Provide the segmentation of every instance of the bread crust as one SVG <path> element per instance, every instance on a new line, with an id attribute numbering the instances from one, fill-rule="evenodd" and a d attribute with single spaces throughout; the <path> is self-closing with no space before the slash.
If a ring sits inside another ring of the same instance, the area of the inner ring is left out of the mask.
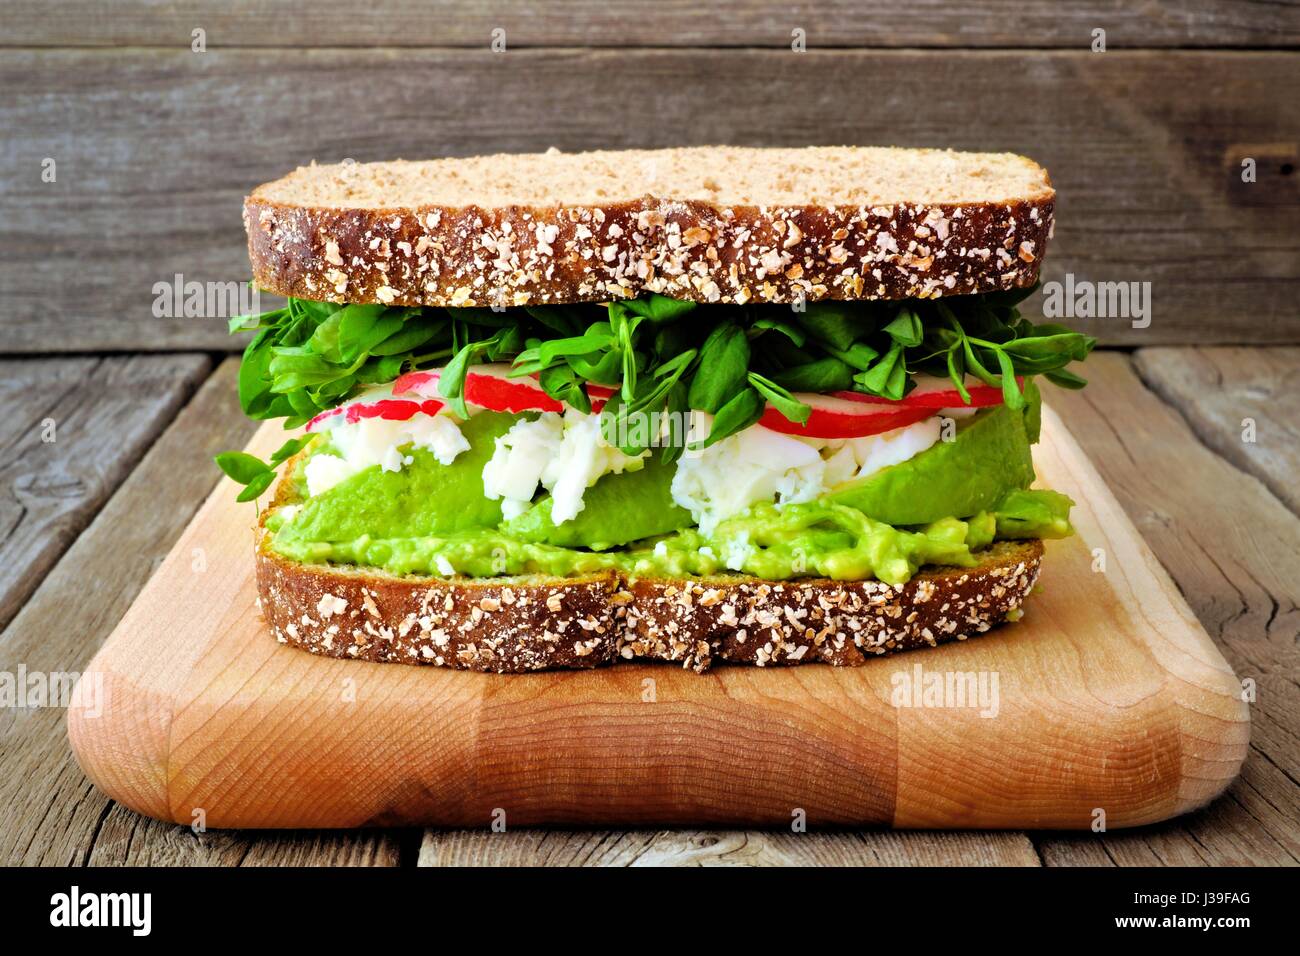
<path id="1" fill-rule="evenodd" d="M 609 301 L 650 292 L 706 303 L 793 302 L 827 300 L 927 298 L 1029 287 L 1037 278 L 1052 227 L 1055 193 L 1048 185 L 1035 195 L 994 202 L 893 203 L 882 205 L 728 205 L 664 195 L 593 204 L 493 207 L 432 205 L 409 208 L 338 208 L 275 200 L 277 182 L 261 186 L 245 199 L 244 218 L 255 283 L 269 292 L 315 300 L 417 306 L 504 306 Z"/>
<path id="2" fill-rule="evenodd" d="M 626 591 L 615 573 L 568 579 L 453 579 L 397 577 L 356 568 L 300 564 L 281 558 L 259 544 L 255 563 L 260 610 L 278 641 L 324 656 L 391 663 L 425 664 L 499 673 L 591 668 L 612 660 L 618 652 Z"/>
<path id="3" fill-rule="evenodd" d="M 858 665 L 875 656 L 983 634 L 1020 606 L 1037 581 L 1043 550 L 1041 541 L 999 542 L 985 552 L 976 568 L 928 568 L 901 586 L 875 581 L 842 582 L 818 579 L 774 583 L 740 575 L 697 579 L 624 579 L 614 572 L 578 578 L 469 578 L 401 577 L 354 567 L 298 564 L 269 551 L 260 528 L 255 571 L 261 610 L 276 639 L 319 655 L 372 661 L 427 664 L 498 673 L 592 667 L 618 660 L 649 659 L 671 661 L 701 673 L 718 661 L 764 666 L 822 662 L 839 666 Z"/>

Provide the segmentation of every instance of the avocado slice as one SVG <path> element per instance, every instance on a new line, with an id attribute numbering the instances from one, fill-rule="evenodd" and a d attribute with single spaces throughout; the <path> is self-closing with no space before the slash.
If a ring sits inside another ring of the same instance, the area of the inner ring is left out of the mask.
<path id="1" fill-rule="evenodd" d="M 482 469 L 494 453 L 496 438 L 506 433 L 519 416 L 485 411 L 476 413 L 460 426 L 463 435 L 471 446 L 448 465 L 441 465 L 427 449 L 415 448 L 408 450 L 415 463 L 396 472 L 384 471 L 378 465 L 357 473 L 325 492 L 305 501 L 297 518 L 277 531 L 277 538 L 315 542 L 348 541 L 367 535 L 377 538 L 407 538 L 451 533 L 479 528 L 495 528 L 502 519 L 501 504 L 484 496 Z"/>
<path id="2" fill-rule="evenodd" d="M 924 525 L 947 517 L 967 518 L 983 511 L 992 511 L 1010 492 L 1028 487 L 1034 480 L 1029 428 L 1036 428 L 1038 412 L 1037 401 L 1030 401 L 1024 411 L 1014 411 L 1001 405 L 959 422 L 954 440 L 938 443 L 911 459 L 883 469 L 863 479 L 846 484 L 827 494 L 827 500 L 856 508 L 871 518 L 896 526 Z"/>
<path id="3" fill-rule="evenodd" d="M 690 513 L 673 502 L 670 485 L 677 464 L 665 462 L 660 454 L 654 454 L 639 471 L 605 475 L 584 492 L 584 508 L 572 519 L 557 525 L 553 523 L 551 515 L 553 503 L 549 495 L 539 500 L 526 511 L 504 525 L 504 531 L 525 541 L 574 548 L 604 550 L 648 537 L 692 526 L 694 521 Z"/>

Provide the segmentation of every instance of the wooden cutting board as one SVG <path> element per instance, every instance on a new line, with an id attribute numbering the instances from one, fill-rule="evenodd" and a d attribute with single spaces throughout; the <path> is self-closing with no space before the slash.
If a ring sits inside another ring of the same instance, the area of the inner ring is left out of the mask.
<path id="1" fill-rule="evenodd" d="M 596 671 L 503 676 L 319 658 L 276 643 L 264 628 L 254 600 L 251 506 L 235 504 L 235 487 L 223 479 L 86 671 L 102 690 L 68 711 L 69 738 L 84 771 L 109 797 L 152 817 L 215 827 L 351 827 L 369 825 L 791 825 L 889 825 L 900 827 L 1111 828 L 1162 820 L 1206 803 L 1233 780 L 1248 749 L 1249 718 L 1237 679 L 1058 417 L 1045 408 L 1042 441 L 1034 453 L 1042 482 L 1074 497 L 1077 537 L 1049 544 L 1040 586 L 1021 622 L 978 639 L 874 660 L 864 667 L 717 668 L 702 676 L 665 664 L 622 664 Z M 957 676 L 985 693 L 969 707 L 932 688 Z M 249 449 L 264 456 L 284 438 L 274 424 L 259 431 Z"/>

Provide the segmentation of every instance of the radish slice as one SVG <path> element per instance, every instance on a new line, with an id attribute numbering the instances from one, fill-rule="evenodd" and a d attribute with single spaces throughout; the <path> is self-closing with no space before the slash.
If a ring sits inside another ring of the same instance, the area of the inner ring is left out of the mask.
<path id="1" fill-rule="evenodd" d="M 401 375 L 392 383 L 392 390 L 395 395 L 414 394 L 430 397 L 438 396 L 437 385 L 441 369 L 408 372 Z"/>
<path id="2" fill-rule="evenodd" d="M 848 401 L 866 404 L 935 409 L 988 407 L 1004 403 L 1001 387 L 987 385 L 969 377 L 964 384 L 970 397 L 970 403 L 964 402 L 960 394 L 953 386 L 951 380 L 927 375 L 916 375 L 917 386 L 901 400 L 896 400 L 849 391 L 835 392 L 834 397 Z M 1017 383 L 1023 388 L 1023 377 L 1017 377 Z"/>
<path id="3" fill-rule="evenodd" d="M 605 386 L 588 383 L 586 389 L 591 405 L 593 412 L 600 412 L 609 399 L 617 392 L 617 389 Z"/>
<path id="4" fill-rule="evenodd" d="M 878 405 L 857 402 L 834 396 L 796 392 L 795 397 L 813 409 L 806 424 L 790 421 L 776 407 L 769 406 L 757 424 L 783 434 L 825 439 L 855 438 L 878 434 L 916 423 L 934 415 L 934 409 L 922 407 L 899 407 L 899 403 L 890 403 L 892 407 L 885 408 Z"/>
<path id="5" fill-rule="evenodd" d="M 563 404 L 547 395 L 534 377 L 509 377 L 510 365 L 503 363 L 475 365 L 467 371 L 464 389 L 465 401 L 469 404 L 499 412 L 517 413 L 530 410 L 554 412 L 563 412 Z M 394 382 L 394 394 L 415 394 L 425 396 L 439 396 L 438 387 L 441 369 L 406 373 Z"/>
<path id="6" fill-rule="evenodd" d="M 353 424 L 363 419 L 376 418 L 395 421 L 405 421 L 419 413 L 436 415 L 446 404 L 440 400 L 426 399 L 404 399 L 394 398 L 394 385 L 373 388 L 338 406 L 320 413 L 309 421 L 305 427 L 308 432 L 326 431 L 344 424 Z"/>

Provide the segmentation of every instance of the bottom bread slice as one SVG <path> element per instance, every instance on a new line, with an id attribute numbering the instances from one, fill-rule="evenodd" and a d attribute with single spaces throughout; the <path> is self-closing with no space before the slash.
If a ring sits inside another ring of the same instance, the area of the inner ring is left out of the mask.
<path id="1" fill-rule="evenodd" d="M 371 661 L 428 664 L 499 673 L 593 667 L 616 660 L 644 658 L 672 661 L 701 672 L 718 660 L 762 666 L 815 662 L 855 666 L 874 656 L 983 634 L 1018 609 L 1037 581 L 1043 550 L 1041 541 L 996 542 L 973 568 L 929 567 L 902 585 L 810 579 L 778 582 L 737 575 L 687 579 L 625 579 L 612 572 L 574 578 L 531 576 L 483 579 L 400 576 L 352 566 L 299 564 L 275 555 L 258 540 L 256 574 L 261 611 L 277 639 L 316 654 Z"/>

